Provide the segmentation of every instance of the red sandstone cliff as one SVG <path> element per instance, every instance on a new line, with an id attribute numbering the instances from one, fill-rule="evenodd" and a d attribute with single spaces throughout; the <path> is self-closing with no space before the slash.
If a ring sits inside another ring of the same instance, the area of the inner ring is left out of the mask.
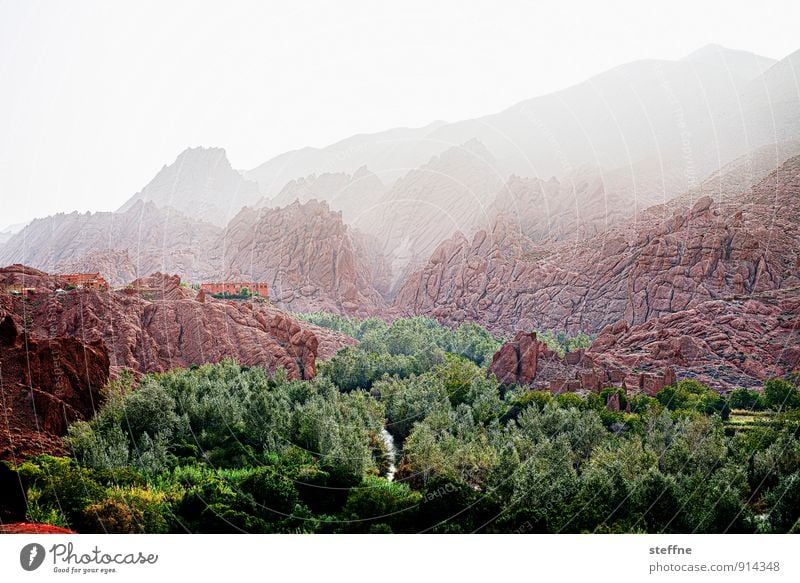
<path id="1" fill-rule="evenodd" d="M 316 358 L 327 358 L 354 340 L 347 336 L 302 322 L 264 302 L 240 302 L 216 300 L 180 286 L 179 277 L 156 274 L 136 281 L 134 286 L 123 291 L 101 292 L 86 290 L 54 291 L 66 287 L 65 282 L 22 265 L 0 269 L 0 375 L 8 424 L 1 430 L 0 457 L 41 452 L 58 452 L 62 446 L 56 436 L 63 434 L 70 420 L 90 417 L 102 400 L 100 391 L 110 375 L 124 368 L 145 373 L 234 358 L 243 364 L 286 369 L 290 378 L 313 378 Z M 37 291 L 26 298 L 2 291 L 21 284 Z"/>
<path id="2" fill-rule="evenodd" d="M 698 380 L 718 390 L 760 386 L 765 378 L 785 375 L 800 368 L 800 287 L 763 293 L 755 296 L 738 296 L 704 302 L 695 307 L 633 326 L 622 320 L 603 329 L 588 350 L 568 353 L 562 358 L 552 352 L 532 334 L 519 332 L 512 341 L 505 343 L 495 355 L 489 370 L 502 384 L 516 384 L 558 392 L 567 391 L 598 391 L 607 386 L 623 386 L 628 390 L 653 394 L 678 379 L 689 378 Z"/>
<path id="3" fill-rule="evenodd" d="M 397 295 L 394 307 L 399 313 L 428 315 L 454 325 L 466 320 L 475 320 L 498 332 L 550 328 L 594 332 L 621 319 L 634 325 L 691 308 L 709 300 L 793 287 L 800 283 L 800 160 L 799 156 L 788 161 L 746 194 L 718 204 L 705 197 L 678 211 L 661 207 L 650 208 L 643 215 L 579 244 L 536 244 L 524 235 L 515 220 L 502 216 L 489 231 L 480 230 L 469 240 L 459 233 L 439 246 L 423 269 L 413 274 Z"/>

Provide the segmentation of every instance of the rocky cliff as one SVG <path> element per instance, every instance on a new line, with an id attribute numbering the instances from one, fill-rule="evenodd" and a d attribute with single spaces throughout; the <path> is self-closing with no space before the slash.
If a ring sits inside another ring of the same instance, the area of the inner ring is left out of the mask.
<path id="1" fill-rule="evenodd" d="M 304 203 L 296 202 L 284 208 L 244 208 L 230 223 L 215 245 L 217 254 L 212 261 L 215 268 L 229 280 L 243 279 L 268 282 L 271 286 L 270 297 L 279 305 L 295 311 L 326 310 L 351 314 L 372 314 L 384 305 L 384 300 L 374 287 L 372 278 L 384 272 L 379 255 L 367 253 L 364 240 L 359 237 L 344 223 L 340 212 L 331 211 L 327 203 L 313 200 Z"/>
<path id="2" fill-rule="evenodd" d="M 531 333 L 519 332 L 513 341 L 505 343 L 495 355 L 489 371 L 503 384 L 516 384 L 549 390 L 556 393 L 566 391 L 598 391 L 607 386 L 624 387 L 628 390 L 653 394 L 678 379 L 695 379 L 719 390 L 761 386 L 766 378 L 785 375 L 800 368 L 800 288 L 789 288 L 748 295 L 737 295 L 703 302 L 694 307 L 632 326 L 622 319 L 603 328 L 588 350 L 568 353 L 562 358 L 552 352 Z"/>
<path id="3" fill-rule="evenodd" d="M 489 230 L 479 230 L 470 240 L 459 234 L 442 243 L 423 268 L 412 275 L 397 295 L 395 307 L 399 312 L 430 315 L 451 324 L 474 319 L 499 332 L 548 328 L 595 332 L 621 319 L 633 325 L 691 308 L 709 300 L 794 287 L 800 283 L 800 202 L 800 158 L 792 158 L 745 194 L 716 204 L 709 196 L 677 210 L 666 206 L 654 207 L 633 219 L 581 243 L 536 243 L 524 235 L 513 217 L 500 217 Z"/>
<path id="4" fill-rule="evenodd" d="M 675 366 L 681 378 L 694 378 L 715 387 L 727 388 L 757 386 L 767 377 L 782 376 L 800 367 L 800 287 L 747 295 L 739 295 L 703 302 L 694 307 L 632 326 L 623 321 L 604 327 L 586 353 L 604 366 L 647 371 L 660 370 L 667 366 Z"/>
<path id="5" fill-rule="evenodd" d="M 234 358 L 243 364 L 286 369 L 290 378 L 313 378 L 317 358 L 328 358 L 345 345 L 356 343 L 349 337 L 299 321 L 264 302 L 220 301 L 181 287 L 179 277 L 157 274 L 136 280 L 130 288 L 110 293 L 85 290 L 55 291 L 66 286 L 65 282 L 22 265 L 0 269 L 0 370 L 8 424 L 3 426 L 0 458 L 21 452 L 60 451 L 56 436 L 62 434 L 69 420 L 89 417 L 102 400 L 100 390 L 110 376 L 125 368 L 143 374 Z M 21 285 L 37 289 L 27 297 L 7 292 Z"/>
<path id="6" fill-rule="evenodd" d="M 57 437 L 65 432 L 69 422 L 91 416 L 102 400 L 100 391 L 109 377 L 109 357 L 102 339 L 86 342 L 77 338 L 61 336 L 50 338 L 25 333 L 24 325 L 0 304 L 0 381 L 3 397 L 4 420 L 0 434 L 0 459 L 39 453 L 62 453 L 63 446 Z"/>

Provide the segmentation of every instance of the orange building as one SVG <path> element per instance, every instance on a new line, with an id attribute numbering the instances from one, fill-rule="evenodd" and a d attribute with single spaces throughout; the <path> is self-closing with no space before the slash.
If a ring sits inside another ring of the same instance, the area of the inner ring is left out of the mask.
<path id="1" fill-rule="evenodd" d="M 101 291 L 107 291 L 109 287 L 107 281 L 98 273 L 80 273 L 76 274 L 65 274 L 57 276 L 68 282 L 68 284 L 77 288 L 87 289 Z"/>
<path id="2" fill-rule="evenodd" d="M 256 294 L 266 298 L 269 294 L 269 287 L 267 283 L 263 282 L 214 282 L 212 283 L 200 283 L 200 289 L 206 293 L 213 295 L 224 294 L 235 295 L 239 295 L 243 289 L 249 290 L 252 294 Z"/>

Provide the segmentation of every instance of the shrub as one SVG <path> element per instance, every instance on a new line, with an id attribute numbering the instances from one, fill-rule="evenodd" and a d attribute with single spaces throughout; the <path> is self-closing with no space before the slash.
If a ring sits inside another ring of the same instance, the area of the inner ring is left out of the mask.
<path id="1" fill-rule="evenodd" d="M 800 407 L 800 392 L 797 387 L 787 380 L 780 378 L 770 378 L 765 381 L 764 386 L 764 398 L 767 405 L 772 409 L 785 411 L 795 409 Z"/>
<path id="2" fill-rule="evenodd" d="M 383 524 L 389 526 L 393 532 L 411 532 L 416 518 L 417 511 L 421 498 L 421 493 L 412 491 L 406 484 L 395 482 L 390 482 L 382 478 L 372 477 L 367 477 L 359 486 L 352 489 L 342 512 L 344 519 L 352 522 L 341 527 L 346 531 L 364 531 L 374 524 Z"/>
<path id="3" fill-rule="evenodd" d="M 84 521 L 90 531 L 100 533 L 147 533 L 151 534 L 167 532 L 169 528 L 168 521 L 164 516 L 172 513 L 166 503 L 164 494 L 140 487 L 130 487 L 128 488 L 111 488 L 108 497 L 87 507 L 84 512 Z"/>
<path id="4" fill-rule="evenodd" d="M 744 388 L 736 388 L 728 394 L 728 405 L 730 409 L 743 409 L 751 411 L 759 411 L 764 409 L 766 405 L 761 394 L 755 391 Z"/>

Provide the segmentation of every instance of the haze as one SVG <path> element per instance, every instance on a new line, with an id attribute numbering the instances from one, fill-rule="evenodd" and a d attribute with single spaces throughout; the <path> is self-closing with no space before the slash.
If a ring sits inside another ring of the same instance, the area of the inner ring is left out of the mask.
<path id="1" fill-rule="evenodd" d="M 322 146 L 356 133 L 377 131 L 396 126 L 422 126 L 438 118 L 453 121 L 496 112 L 521 100 L 568 86 L 617 64 L 641 58 L 679 58 L 710 42 L 779 59 L 797 48 L 795 33 L 786 23 L 800 20 L 800 5 L 790 1 L 762 5 L 743 2 L 672 2 L 660 8 L 638 2 L 589 3 L 569 2 L 407 2 L 390 5 L 371 2 L 238 3 L 129 2 L 127 11 L 106 2 L 4 2 L 0 2 L 0 228 L 58 211 L 115 209 L 188 146 L 224 146 L 234 167 L 247 170 L 284 151 L 309 145 Z"/>

